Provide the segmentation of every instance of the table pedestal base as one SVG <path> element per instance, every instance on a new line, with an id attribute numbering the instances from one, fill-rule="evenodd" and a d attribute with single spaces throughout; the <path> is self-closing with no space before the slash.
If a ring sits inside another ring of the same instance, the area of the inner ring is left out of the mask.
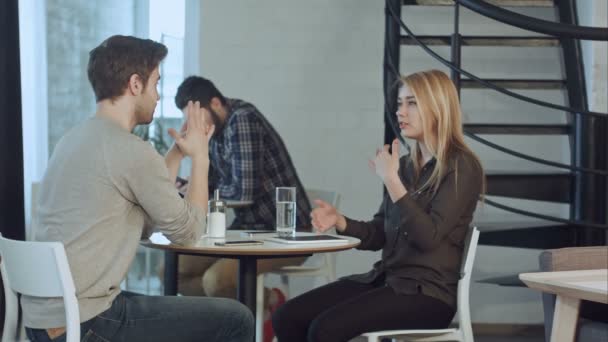
<path id="1" fill-rule="evenodd" d="M 238 274 L 237 291 L 237 296 L 238 300 L 250 309 L 255 315 L 256 309 L 256 299 L 257 283 L 256 279 L 257 275 L 257 257 L 241 257 L 239 260 Z"/>

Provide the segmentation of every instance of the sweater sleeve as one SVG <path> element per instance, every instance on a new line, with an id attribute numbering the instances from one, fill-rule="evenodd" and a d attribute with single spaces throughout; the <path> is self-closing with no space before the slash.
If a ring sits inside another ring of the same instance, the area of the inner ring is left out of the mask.
<path id="1" fill-rule="evenodd" d="M 134 151 L 130 152 L 131 159 L 127 167 L 123 168 L 120 174 L 115 175 L 117 185 L 127 198 L 143 209 L 146 215 L 146 224 L 148 228 L 144 234 L 150 233 L 150 225 L 162 233 L 172 242 L 178 244 L 189 244 L 195 242 L 202 234 L 205 223 L 205 216 L 199 208 L 179 196 L 178 192 L 173 183 L 169 178 L 168 170 L 162 157 L 147 143 L 141 142 L 141 144 L 135 144 Z"/>

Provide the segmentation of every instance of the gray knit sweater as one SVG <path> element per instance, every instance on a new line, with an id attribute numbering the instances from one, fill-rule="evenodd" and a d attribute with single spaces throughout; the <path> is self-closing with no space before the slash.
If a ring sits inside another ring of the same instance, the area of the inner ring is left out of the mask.
<path id="1" fill-rule="evenodd" d="M 106 119 L 94 116 L 70 130 L 58 143 L 50 160 L 40 188 L 36 216 L 33 220 L 32 240 L 43 241 L 61 241 L 65 247 L 78 298 L 81 322 L 85 322 L 109 308 L 113 300 L 120 292 L 120 283 L 124 278 L 135 255 L 140 239 L 149 235 L 144 229 L 144 222 L 149 222 L 173 242 L 181 244 L 193 243 L 201 234 L 204 223 L 204 215 L 201 210 L 179 196 L 162 157 L 155 151 L 151 145 Z M 65 316 L 62 298 L 45 299 L 23 296 L 21 300 L 24 311 L 24 323 L 29 328 L 49 328 L 65 326 Z"/>

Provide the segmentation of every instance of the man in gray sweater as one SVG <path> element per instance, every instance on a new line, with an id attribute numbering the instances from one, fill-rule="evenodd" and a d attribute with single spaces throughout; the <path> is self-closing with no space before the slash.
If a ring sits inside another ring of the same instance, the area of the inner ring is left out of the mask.
<path id="1" fill-rule="evenodd" d="M 175 244 L 192 244 L 201 236 L 207 207 L 208 141 L 215 128 L 205 123 L 203 110 L 198 104 L 188 103 L 187 122 L 181 132 L 169 131 L 176 143 L 163 159 L 150 144 L 130 133 L 137 124 L 150 124 L 159 96 L 156 88 L 159 78 L 159 65 L 167 53 L 166 46 L 152 41 L 123 36 L 112 36 L 90 52 L 88 74 L 97 102 L 97 112 L 94 116 L 70 130 L 57 144 L 41 185 L 37 213 L 33 227 L 34 241 L 59 241 L 64 244 L 76 288 L 83 340 L 110 341 L 251 341 L 253 337 L 253 317 L 247 308 L 234 300 L 216 298 L 143 296 L 120 291 L 120 286 L 134 257 L 140 238 L 150 235 L 149 227 L 156 227 Z M 46 299 L 23 296 L 24 321 L 29 338 L 36 341 L 61 340 L 65 333 L 64 307 L 61 298 Z M 192 161 L 190 189 L 184 199 L 180 198 L 174 184 L 180 161 L 187 155 Z"/>

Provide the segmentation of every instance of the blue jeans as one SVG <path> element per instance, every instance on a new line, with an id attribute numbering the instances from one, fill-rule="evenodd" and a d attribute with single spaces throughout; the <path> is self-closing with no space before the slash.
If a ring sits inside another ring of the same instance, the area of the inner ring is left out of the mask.
<path id="1" fill-rule="evenodd" d="M 230 342 L 253 341 L 254 333 L 254 319 L 252 313 L 243 305 L 233 300 L 223 298 L 172 296 L 147 296 L 126 292 L 121 292 L 114 301 L 109 309 L 90 320 L 81 324 L 81 341 L 92 342 L 116 342 L 127 341 L 131 342 L 142 341 L 150 342 L 183 341 L 223 341 Z M 28 338 L 33 342 L 65 342 L 66 338 L 65 334 L 51 340 L 44 329 L 34 329 L 26 328 Z"/>

